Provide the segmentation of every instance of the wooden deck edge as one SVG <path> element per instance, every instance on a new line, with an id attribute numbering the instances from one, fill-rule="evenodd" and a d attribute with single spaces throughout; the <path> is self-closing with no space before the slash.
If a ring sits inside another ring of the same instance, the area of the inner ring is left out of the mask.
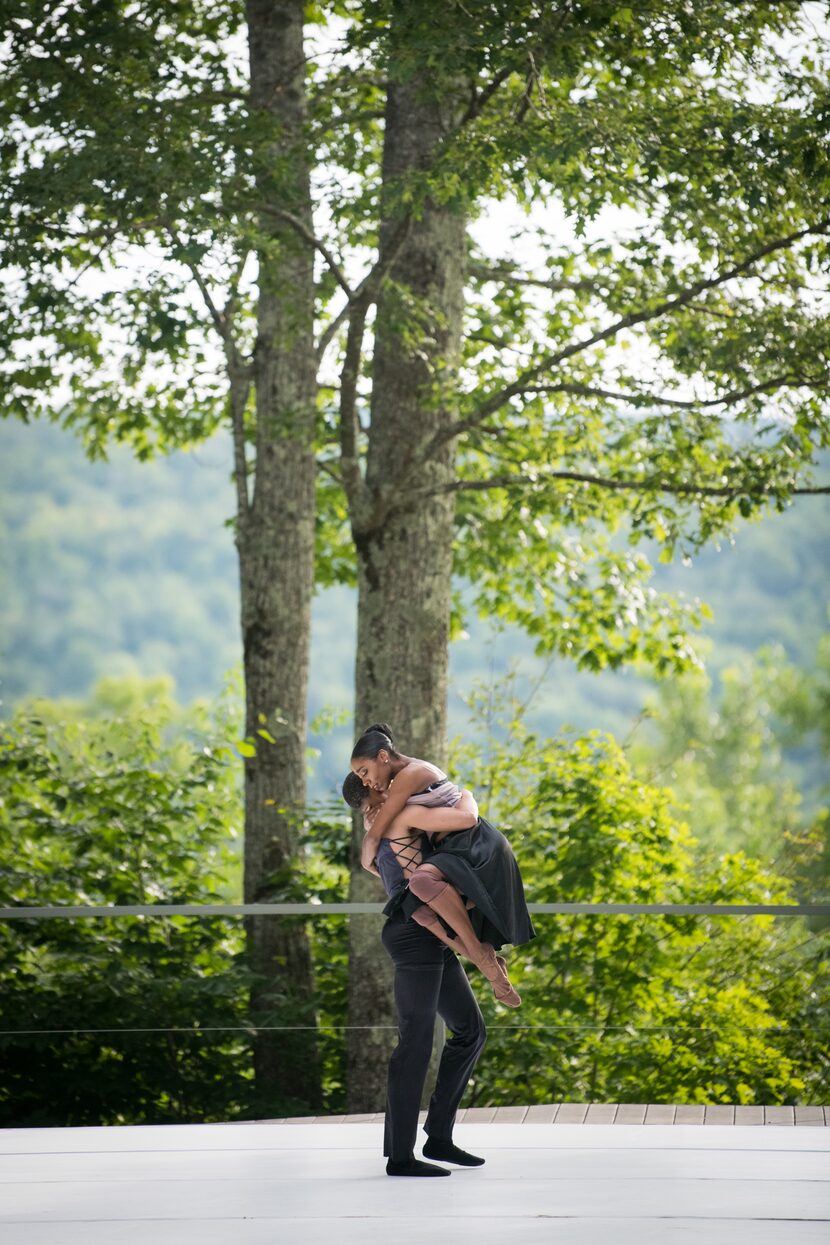
<path id="1" fill-rule="evenodd" d="M 470 1108 L 459 1110 L 456 1123 L 566 1124 L 669 1125 L 812 1126 L 830 1127 L 830 1106 L 775 1106 L 711 1104 L 595 1104 L 564 1103 L 524 1106 Z M 378 1123 L 383 1121 L 383 1112 L 345 1115 L 293 1117 L 246 1121 L 250 1124 L 328 1124 Z"/>

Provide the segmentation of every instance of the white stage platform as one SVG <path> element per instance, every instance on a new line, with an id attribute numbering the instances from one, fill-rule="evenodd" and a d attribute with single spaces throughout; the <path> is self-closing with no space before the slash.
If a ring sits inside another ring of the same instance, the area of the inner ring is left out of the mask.
<path id="1" fill-rule="evenodd" d="M 7 1130 L 0 1132 L 0 1241 L 5 1245 L 364 1245 L 537 1245 L 827 1245 L 830 1240 L 830 1129 L 669 1125 L 459 1124 L 455 1141 L 487 1158 L 482 1169 L 458 1169 L 444 1180 L 389 1179 L 381 1157 L 382 1125 L 374 1122 L 349 1124 L 269 1124 Z"/>

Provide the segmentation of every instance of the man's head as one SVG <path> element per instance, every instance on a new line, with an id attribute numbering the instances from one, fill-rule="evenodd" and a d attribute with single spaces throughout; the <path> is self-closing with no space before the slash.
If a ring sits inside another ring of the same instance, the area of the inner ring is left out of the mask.
<path id="1" fill-rule="evenodd" d="M 355 772 L 350 772 L 346 777 L 342 786 L 342 793 L 345 801 L 351 808 L 364 812 L 383 803 L 385 797 L 382 792 L 373 790 L 364 784 Z"/>

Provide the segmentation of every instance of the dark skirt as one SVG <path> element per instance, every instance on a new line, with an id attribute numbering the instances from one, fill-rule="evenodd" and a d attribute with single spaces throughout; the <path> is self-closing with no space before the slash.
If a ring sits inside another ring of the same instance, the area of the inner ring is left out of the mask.
<path id="1" fill-rule="evenodd" d="M 469 830 L 449 833 L 431 852 L 424 852 L 424 862 L 434 865 L 463 896 L 475 905 L 468 915 L 480 941 L 490 943 L 497 949 L 507 943 L 521 945 L 531 940 L 535 934 L 527 907 L 519 868 L 508 841 L 491 823 L 482 818 Z M 384 910 L 388 916 L 397 911 L 408 917 L 421 902 L 406 887 L 392 898 Z"/>

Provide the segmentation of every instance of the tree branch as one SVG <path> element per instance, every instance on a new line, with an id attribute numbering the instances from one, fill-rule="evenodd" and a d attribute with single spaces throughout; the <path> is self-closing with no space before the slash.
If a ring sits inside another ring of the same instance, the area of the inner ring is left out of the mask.
<path id="1" fill-rule="evenodd" d="M 364 483 L 360 472 L 359 453 L 359 434 L 360 428 L 356 405 L 357 391 L 366 318 L 372 300 L 368 287 L 362 297 L 352 304 L 346 343 L 345 356 L 340 381 L 340 453 L 342 481 L 351 510 L 354 512 L 362 497 Z"/>
<path id="2" fill-rule="evenodd" d="M 169 230 L 169 221 L 164 217 L 152 217 L 111 226 L 79 230 L 68 229 L 58 224 L 53 224 L 46 218 L 38 222 L 44 230 L 58 238 L 62 238 L 77 242 L 95 241 L 113 241 L 121 235 L 125 235 L 125 240 L 130 241 L 128 236 L 131 231 L 143 231 L 152 229 Z"/>
<path id="3" fill-rule="evenodd" d="M 572 280 L 560 279 L 546 279 L 529 276 L 510 269 L 500 264 L 490 265 L 480 262 L 475 262 L 469 266 L 471 274 L 484 280 L 491 280 L 506 284 L 510 283 L 547 289 L 556 292 L 570 291 L 574 292 L 596 288 L 597 282 L 588 278 Z"/>
<path id="4" fill-rule="evenodd" d="M 339 269 L 334 266 L 330 257 L 326 255 L 327 261 L 345 292 L 348 301 L 322 333 L 317 348 L 318 360 L 322 357 L 344 323 L 350 317 L 353 304 L 361 299 L 368 283 L 373 286 L 373 302 L 381 280 L 393 263 L 411 227 L 412 217 L 408 212 L 403 218 L 390 244 L 385 251 L 383 259 L 379 259 L 363 280 L 356 291 L 351 290 L 342 273 L 338 276 Z M 480 93 L 473 88 L 471 101 L 452 133 L 453 137 L 476 118 L 501 85 L 514 71 L 506 68 L 499 71 L 488 85 Z M 307 232 L 303 235 L 319 249 L 323 246 L 315 237 Z M 280 212 L 279 214 L 294 222 L 289 213 Z M 302 226 L 302 221 L 295 224 Z"/>
<path id="5" fill-rule="evenodd" d="M 366 121 L 379 121 L 384 119 L 385 113 L 383 109 L 365 109 L 347 113 L 340 113 L 331 117 L 327 123 L 320 125 L 320 132 L 324 134 L 332 132 L 344 126 L 354 126 Z"/>
<path id="6" fill-rule="evenodd" d="M 326 327 L 321 336 L 317 345 L 316 350 L 318 361 L 321 360 L 327 349 L 343 324 L 349 316 L 353 305 L 351 302 L 347 301 L 343 307 Z"/>
<path id="7" fill-rule="evenodd" d="M 229 337 L 228 328 L 222 313 L 214 301 L 209 289 L 201 274 L 197 264 L 188 259 L 174 255 L 173 259 L 178 258 L 189 270 L 201 294 L 206 307 L 217 331 L 224 343 Z M 167 229 L 173 245 L 184 251 L 184 245 L 172 225 L 168 224 Z"/>
<path id="8" fill-rule="evenodd" d="M 318 468 L 325 474 L 342 487 L 343 485 L 343 479 L 340 473 L 325 459 L 318 459 L 317 464 Z"/>
<path id="9" fill-rule="evenodd" d="M 211 105 L 222 103 L 250 102 L 249 90 L 223 90 L 215 89 L 202 90 L 174 100 L 171 102 L 186 105 L 193 103 L 206 103 Z"/>
<path id="10" fill-rule="evenodd" d="M 347 303 L 325 329 L 317 346 L 317 355 L 320 360 L 342 325 L 351 315 L 354 307 L 362 304 L 363 300 L 367 300 L 363 316 L 364 322 L 369 309 L 376 299 L 383 279 L 395 260 L 411 228 L 412 222 L 412 215 L 408 213 L 401 220 L 385 249 L 382 258 L 379 258 L 363 279 L 357 289 Z M 361 345 L 363 333 L 361 328 Z"/>
<path id="11" fill-rule="evenodd" d="M 235 269 L 229 280 L 229 294 L 222 311 L 222 317 L 229 330 L 238 304 L 239 286 L 250 251 L 249 247 L 244 247 L 240 255 Z"/>
<path id="12" fill-rule="evenodd" d="M 235 273 L 230 282 L 230 293 L 223 310 L 219 309 L 197 265 L 189 260 L 182 260 L 191 273 L 199 289 L 206 307 L 223 343 L 229 382 L 229 405 L 234 453 L 234 476 L 237 500 L 237 515 L 240 526 L 246 521 L 250 507 L 248 488 L 248 467 L 245 446 L 244 414 L 252 382 L 252 366 L 245 361 L 238 348 L 231 327 L 231 318 L 238 293 L 238 286 L 247 256 L 247 249 L 239 258 Z M 172 226 L 168 225 L 168 231 L 175 246 L 182 247 L 181 240 Z"/>
<path id="13" fill-rule="evenodd" d="M 356 296 L 346 308 L 349 324 L 346 342 L 345 356 L 340 379 L 340 441 L 342 482 L 349 501 L 353 520 L 358 519 L 366 494 L 365 484 L 360 472 L 359 437 L 360 428 L 356 403 L 366 319 L 369 310 L 376 298 L 385 274 L 393 263 L 411 227 L 411 214 L 402 219 L 385 249 L 382 257 L 373 267 L 364 279 Z"/>
<path id="14" fill-rule="evenodd" d="M 731 321 L 735 318 L 733 312 L 721 310 L 707 305 L 704 303 L 689 302 L 688 306 L 691 310 L 695 310 L 707 315 Z"/>
<path id="15" fill-rule="evenodd" d="M 513 72 L 513 68 L 502 68 L 494 77 L 480 92 L 474 89 L 470 103 L 460 119 L 457 127 L 459 131 L 478 117 L 486 105 L 501 85 Z"/>
<path id="16" fill-rule="evenodd" d="M 590 336 L 544 357 L 539 363 L 523 372 L 517 379 L 482 402 L 472 415 L 437 433 L 427 442 L 414 464 L 418 466 L 446 442 L 475 428 L 516 396 L 536 389 L 536 380 L 543 373 L 597 344 L 611 339 L 625 329 L 660 317 L 687 305 L 703 292 L 717 287 L 751 270 L 756 263 L 777 251 L 785 249 L 805 237 L 828 232 L 830 221 L 828 216 L 817 223 L 766 244 L 745 259 L 719 274 L 693 283 L 684 290 L 652 306 L 630 313 Z"/>
<path id="17" fill-rule="evenodd" d="M 718 406 L 730 406 L 757 394 L 776 390 L 817 384 L 827 380 L 830 374 L 826 372 L 815 377 L 803 376 L 796 373 L 787 374 L 738 390 L 731 391 L 717 398 L 696 400 L 684 400 L 667 397 L 663 395 L 606 390 L 599 387 L 567 382 L 534 386 L 526 392 L 563 393 L 589 397 L 599 397 L 637 407 L 664 406 L 686 410 L 696 410 Z"/>
<path id="18" fill-rule="evenodd" d="M 526 77 L 524 90 L 514 120 L 517 125 L 521 125 L 531 105 L 533 89 L 537 81 L 537 75 L 535 71 L 535 67 L 532 66 Z"/>
<path id="19" fill-rule="evenodd" d="M 354 299 L 355 293 L 348 281 L 341 266 L 334 257 L 328 246 L 309 229 L 302 220 L 285 210 L 276 208 L 269 205 L 261 205 L 261 210 L 265 213 L 286 221 L 292 228 L 321 254 L 341 287 L 350 301 Z"/>
<path id="20" fill-rule="evenodd" d="M 410 491 L 406 497 L 440 495 L 466 491 L 487 491 L 497 489 L 536 488 L 551 481 L 558 480 L 588 484 L 610 490 L 627 491 L 650 491 L 681 496 L 735 498 L 754 494 L 771 495 L 775 490 L 771 488 L 747 488 L 732 486 L 712 486 L 685 484 L 666 479 L 623 480 L 573 471 L 562 470 L 546 472 L 534 479 L 511 475 L 480 480 L 459 480 L 434 488 Z M 793 495 L 818 495 L 830 493 L 830 485 L 797 487 L 791 490 Z"/>
<path id="21" fill-rule="evenodd" d="M 229 394 L 229 404 L 234 454 L 234 477 L 237 501 L 237 512 L 240 528 L 244 525 L 250 511 L 250 500 L 248 488 L 248 465 L 245 444 L 245 426 L 244 417 L 252 382 L 250 367 L 244 366 L 239 358 L 235 345 L 229 337 L 224 344 L 230 385 Z"/>
<path id="22" fill-rule="evenodd" d="M 552 353 L 500 392 L 493 395 L 478 408 L 477 418 L 484 418 L 505 404 L 511 397 L 523 392 L 532 381 L 544 371 L 591 347 L 615 336 L 624 329 L 652 320 L 687 305 L 701 293 L 719 286 L 747 272 L 760 260 L 812 234 L 827 232 L 830 216 L 817 223 L 766 244 L 748 257 L 720 274 L 695 282 L 679 293 L 651 307 L 632 312 L 588 338 L 574 343 L 560 351 Z"/>

